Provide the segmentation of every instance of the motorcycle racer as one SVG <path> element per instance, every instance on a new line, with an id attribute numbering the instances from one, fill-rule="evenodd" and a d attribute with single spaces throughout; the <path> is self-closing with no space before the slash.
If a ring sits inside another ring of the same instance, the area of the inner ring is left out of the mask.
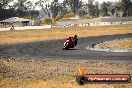
<path id="1" fill-rule="evenodd" d="M 78 41 L 77 36 L 76 34 L 74 37 L 71 37 L 67 38 L 64 44 L 63 50 L 64 49 L 75 48 L 73 47 L 77 45 L 77 39 Z"/>

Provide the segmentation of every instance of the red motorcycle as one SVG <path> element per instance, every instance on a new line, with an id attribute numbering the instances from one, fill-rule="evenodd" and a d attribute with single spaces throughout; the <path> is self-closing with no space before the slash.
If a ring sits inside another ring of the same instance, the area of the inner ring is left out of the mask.
<path id="1" fill-rule="evenodd" d="M 74 46 L 76 46 L 78 41 L 77 36 L 76 34 L 74 37 L 71 37 L 67 38 L 64 44 L 63 50 L 68 50 L 70 48 L 74 48 Z"/>

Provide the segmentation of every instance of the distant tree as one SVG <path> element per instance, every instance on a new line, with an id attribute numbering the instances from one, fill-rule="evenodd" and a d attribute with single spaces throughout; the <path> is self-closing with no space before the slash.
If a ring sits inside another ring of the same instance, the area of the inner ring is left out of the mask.
<path id="1" fill-rule="evenodd" d="M 66 8 L 62 8 L 60 14 L 60 16 L 62 16 L 68 12 Z"/>
<path id="2" fill-rule="evenodd" d="M 119 13 L 118 13 L 120 10 L 119 4 L 117 4 L 114 8 L 112 12 L 113 15 L 114 13 L 117 18 L 119 15 Z"/>
<path id="3" fill-rule="evenodd" d="M 27 0 L 17 0 L 19 1 L 15 3 L 14 6 L 16 13 L 16 14 L 18 17 L 22 17 L 35 18 L 38 16 L 38 12 L 36 11 L 34 11 L 33 7 L 34 9 L 34 7 L 32 2 Z"/>
<path id="4" fill-rule="evenodd" d="M 25 5 L 27 4 L 27 0 L 18 0 L 14 5 L 15 9 L 18 10 L 22 11 L 26 11 L 27 9 Z"/>
<path id="5" fill-rule="evenodd" d="M 16 12 L 16 15 L 19 17 L 23 17 L 27 15 L 27 9 L 25 5 L 27 2 L 27 0 L 19 0 L 14 4 L 14 8 Z"/>
<path id="6" fill-rule="evenodd" d="M 113 2 L 108 1 L 107 4 L 108 12 L 109 16 L 111 14 L 112 15 L 113 14 L 112 11 L 113 7 L 114 9 Z"/>
<path id="7" fill-rule="evenodd" d="M 35 7 L 31 1 L 27 1 L 25 5 L 28 11 L 33 10 L 34 10 Z"/>
<path id="8" fill-rule="evenodd" d="M 114 15 L 115 11 L 115 9 L 111 9 L 111 15 Z"/>
<path id="9" fill-rule="evenodd" d="M 0 10 L 5 9 L 6 9 L 10 2 L 14 1 L 12 0 L 0 0 Z"/>
<path id="10" fill-rule="evenodd" d="M 63 4 L 62 2 L 63 6 L 63 8 L 66 8 L 67 2 L 66 0 L 63 0 Z"/>
<path id="11" fill-rule="evenodd" d="M 11 3 L 13 3 L 13 0 L 0 0 L 0 20 L 2 20 L 12 17 L 17 17 L 15 16 L 21 17 L 25 17 L 36 18 L 38 15 L 38 11 L 34 11 L 33 8 L 33 3 L 31 1 L 25 0 L 19 0 L 15 3 L 12 5 L 8 4 Z"/>
<path id="12" fill-rule="evenodd" d="M 13 14 L 14 16 L 14 12 L 15 13 L 13 9 L 9 10 L 6 8 L 9 7 L 9 3 L 13 1 L 11 0 L 0 0 L 0 20 L 1 20 L 11 17 Z"/>
<path id="13" fill-rule="evenodd" d="M 29 10 L 26 16 L 25 17 L 25 18 L 30 19 L 37 19 L 39 15 L 39 11 L 35 10 Z"/>
<path id="14" fill-rule="evenodd" d="M 120 0 L 119 5 L 122 12 L 124 12 L 123 16 L 129 16 L 129 8 L 131 8 L 131 1 L 129 0 Z"/>
<path id="15" fill-rule="evenodd" d="M 60 14 L 62 16 L 68 12 L 67 7 L 67 5 L 66 0 L 64 0 L 62 4 L 61 2 L 61 6 L 62 8 Z"/>
<path id="16" fill-rule="evenodd" d="M 110 10 L 112 16 L 113 15 L 115 14 L 117 18 L 117 12 L 120 11 L 119 4 L 120 3 L 114 2 L 113 4 L 110 4 L 109 8 L 110 6 L 109 12 Z"/>
<path id="17" fill-rule="evenodd" d="M 79 16 L 80 17 L 85 17 L 83 16 L 87 14 L 84 10 L 80 9 L 79 9 L 77 12 L 77 13 Z"/>
<path id="18" fill-rule="evenodd" d="M 76 13 L 77 10 L 81 8 L 79 7 L 81 7 L 83 3 L 82 0 L 65 0 L 66 4 L 70 6 L 73 13 Z"/>
<path id="19" fill-rule="evenodd" d="M 88 7 L 88 14 L 91 16 L 95 16 L 95 6 L 93 4 L 94 0 L 88 0 L 88 5 L 87 3 Z"/>
<path id="20" fill-rule="evenodd" d="M 95 1 L 93 0 L 88 0 L 88 3 L 93 3 Z"/>
<path id="21" fill-rule="evenodd" d="M 102 16 L 104 17 L 105 16 L 109 16 L 108 11 L 108 4 L 105 2 L 104 1 L 101 5 L 101 7 L 100 11 Z"/>
<path id="22" fill-rule="evenodd" d="M 62 8 L 61 4 L 57 1 L 59 0 L 53 0 L 51 3 L 50 8 L 52 15 L 53 19 L 54 18 L 61 12 Z"/>
<path id="23" fill-rule="evenodd" d="M 128 10 L 129 16 L 132 16 L 132 2 L 130 2 L 130 6 Z"/>
<path id="24" fill-rule="evenodd" d="M 35 3 L 35 7 L 36 6 L 42 7 L 41 8 L 45 14 L 47 14 L 50 19 L 50 12 L 49 11 L 50 5 L 48 4 L 50 0 L 39 0 L 39 1 Z"/>
<path id="25" fill-rule="evenodd" d="M 99 7 L 99 3 L 97 2 L 95 2 L 95 17 L 99 17 L 99 12 L 100 14 Z"/>
<path id="26" fill-rule="evenodd" d="M 95 17 L 99 17 L 99 9 L 98 5 L 95 5 Z"/>

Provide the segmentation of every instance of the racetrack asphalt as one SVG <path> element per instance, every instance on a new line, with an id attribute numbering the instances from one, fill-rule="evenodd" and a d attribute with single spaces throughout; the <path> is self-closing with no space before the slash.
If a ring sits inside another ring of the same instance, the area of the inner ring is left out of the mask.
<path id="1" fill-rule="evenodd" d="M 46 59 L 46 58 L 50 59 L 59 60 L 63 59 L 68 60 L 81 60 L 98 61 L 114 62 L 125 63 L 132 63 L 132 52 L 111 52 L 97 51 L 87 50 L 86 47 L 88 46 L 92 46 L 94 44 L 101 43 L 99 42 L 109 41 L 117 39 L 130 38 L 132 38 L 132 33 L 128 33 L 130 34 L 125 34 L 111 35 L 107 35 L 92 37 L 85 37 L 79 38 L 78 43 L 78 45 L 73 49 L 67 50 L 63 50 L 63 44 L 65 40 L 64 39 L 58 40 L 54 40 L 40 41 L 24 43 L 21 43 L 9 45 L 0 45 L 0 56 L 5 56 L 21 58 L 29 58 Z"/>

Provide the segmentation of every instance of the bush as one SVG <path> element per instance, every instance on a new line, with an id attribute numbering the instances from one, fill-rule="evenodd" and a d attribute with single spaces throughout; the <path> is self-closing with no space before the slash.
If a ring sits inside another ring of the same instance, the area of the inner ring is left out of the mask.
<path id="1" fill-rule="evenodd" d="M 52 19 L 50 18 L 45 18 L 43 23 L 46 24 L 52 24 Z"/>
<path id="2" fill-rule="evenodd" d="M 79 16 L 80 17 L 84 17 L 84 15 L 88 14 L 83 10 L 78 10 L 77 13 Z"/>
<path id="3" fill-rule="evenodd" d="M 68 12 L 70 13 L 67 13 L 62 17 L 65 18 L 75 17 L 75 14 L 72 12 Z"/>
<path id="4" fill-rule="evenodd" d="M 56 16 L 54 20 L 56 21 L 60 21 L 58 20 L 62 19 L 62 16 Z"/>
<path id="5" fill-rule="evenodd" d="M 94 17 L 90 16 L 85 16 L 85 19 L 92 19 Z"/>

